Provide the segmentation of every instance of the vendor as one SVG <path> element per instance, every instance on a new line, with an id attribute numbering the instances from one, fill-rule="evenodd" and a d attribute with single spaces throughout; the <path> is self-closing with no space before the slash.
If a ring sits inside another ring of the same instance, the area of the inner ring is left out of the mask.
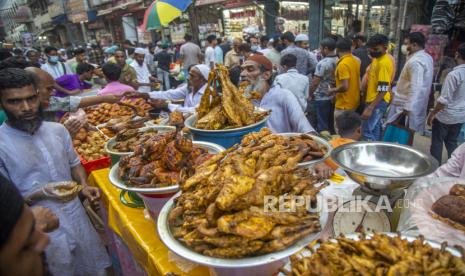
<path id="1" fill-rule="evenodd" d="M 434 173 L 429 176 L 432 177 L 450 177 L 465 178 L 465 143 L 461 144 L 452 154 L 451 158 L 449 158 L 447 162 L 437 169 Z"/>
<path id="2" fill-rule="evenodd" d="M 271 86 L 273 82 L 272 73 L 273 65 L 269 59 L 262 55 L 252 55 L 246 60 L 242 66 L 241 78 L 249 83 L 246 91 L 250 92 L 255 91 L 261 95 L 261 100 L 255 104 L 264 109 L 272 111 L 267 121 L 267 125 L 273 132 L 278 133 L 294 132 L 301 133 L 306 133 L 315 131 L 307 119 L 296 97 L 288 90 L 282 88 L 278 85 Z"/>
<path id="3" fill-rule="evenodd" d="M 159 109 L 172 111 L 179 111 L 185 113 L 195 113 L 195 109 L 199 104 L 202 96 L 207 86 L 208 77 L 210 70 L 209 66 L 203 64 L 199 64 L 191 67 L 189 71 L 189 75 L 187 79 L 187 83 L 179 88 L 169 90 L 160 92 L 154 91 L 147 94 L 139 93 L 124 94 L 128 97 L 139 97 L 157 99 L 151 102 L 152 106 Z M 168 103 L 166 100 L 184 100 L 184 104 L 182 105 Z"/>
<path id="4" fill-rule="evenodd" d="M 97 188 L 88 186 L 86 173 L 80 161 L 73 148 L 71 138 L 65 128 L 60 124 L 43 121 L 42 110 L 38 93 L 33 78 L 24 69 L 9 68 L 0 71 L 0 104 L 8 116 L 8 120 L 0 128 L 0 173 L 13 182 L 23 196 L 31 205 L 39 205 L 50 209 L 58 216 L 60 223 L 60 227 L 50 235 L 51 241 L 49 246 L 46 250 L 46 255 L 52 261 L 48 264 L 52 275 L 102 275 L 111 264 L 104 246 L 88 217 L 78 197 L 67 202 L 45 199 L 36 202 L 31 196 L 42 189 L 47 183 L 62 181 L 75 181 L 83 186 L 82 194 L 95 207 L 99 202 L 100 192 Z"/>
<path id="5" fill-rule="evenodd" d="M 151 91 L 151 82 L 155 82 L 156 80 L 157 79 L 152 76 L 151 76 L 150 72 L 146 63 L 145 62 L 145 55 L 146 51 L 142 48 L 136 48 L 135 50 L 134 59 L 130 64 L 131 67 L 135 70 L 137 77 L 138 86 L 137 91 L 146 93 Z"/>

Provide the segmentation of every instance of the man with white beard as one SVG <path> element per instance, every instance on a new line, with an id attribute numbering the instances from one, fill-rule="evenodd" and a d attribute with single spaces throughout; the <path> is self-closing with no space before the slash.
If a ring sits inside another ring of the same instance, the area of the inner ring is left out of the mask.
<path id="1" fill-rule="evenodd" d="M 262 55 L 252 55 L 243 63 L 242 68 L 241 77 L 243 81 L 247 81 L 249 84 L 245 91 L 257 91 L 262 99 L 254 101 L 254 104 L 264 109 L 271 110 L 270 116 L 267 122 L 267 126 L 275 133 L 284 133 L 288 132 L 307 133 L 315 131 L 308 121 L 296 97 L 289 90 L 281 88 L 278 84 L 273 86 L 272 71 L 273 66 L 270 60 Z"/>

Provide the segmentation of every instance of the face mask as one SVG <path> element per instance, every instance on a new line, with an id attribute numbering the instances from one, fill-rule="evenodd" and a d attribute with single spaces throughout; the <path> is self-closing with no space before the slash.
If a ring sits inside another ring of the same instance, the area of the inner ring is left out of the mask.
<path id="1" fill-rule="evenodd" d="M 370 51 L 370 56 L 374 58 L 378 58 L 382 56 L 384 54 L 380 51 L 372 51 L 371 53 Z"/>
<path id="2" fill-rule="evenodd" d="M 404 43 L 401 47 L 401 53 L 404 55 L 408 55 L 409 53 L 407 45 L 404 45 Z"/>
<path id="3" fill-rule="evenodd" d="M 59 57 L 57 56 L 48 56 L 48 61 L 51 63 L 57 63 L 59 61 Z"/>
<path id="4" fill-rule="evenodd" d="M 251 48 L 252 51 L 254 52 L 258 51 L 259 48 L 258 45 L 252 45 Z"/>

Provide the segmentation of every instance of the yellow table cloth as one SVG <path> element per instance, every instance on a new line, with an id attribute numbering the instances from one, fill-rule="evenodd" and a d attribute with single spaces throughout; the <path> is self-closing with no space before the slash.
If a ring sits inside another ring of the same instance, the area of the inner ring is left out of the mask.
<path id="1" fill-rule="evenodd" d="M 95 171 L 89 176 L 89 184 L 100 188 L 102 192 L 102 198 L 103 206 L 108 210 L 108 223 L 110 228 L 121 237 L 133 255 L 135 260 L 144 268 L 148 275 L 164 275 L 171 272 L 181 275 L 186 275 L 186 273 L 182 272 L 174 262 L 170 262 L 168 255 L 169 250 L 162 242 L 159 238 L 154 221 L 146 219 L 144 215 L 143 209 L 137 209 L 128 207 L 122 204 L 119 197 L 121 190 L 113 186 L 110 182 L 108 177 L 109 173 L 109 168 Z M 202 266 L 198 266 L 192 270 L 187 274 L 192 276 L 201 275 L 209 275 L 209 268 Z"/>

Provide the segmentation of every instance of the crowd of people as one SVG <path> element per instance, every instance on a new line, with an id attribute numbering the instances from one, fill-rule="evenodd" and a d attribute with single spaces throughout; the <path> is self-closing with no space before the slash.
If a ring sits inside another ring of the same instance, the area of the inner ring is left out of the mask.
<path id="1" fill-rule="evenodd" d="M 426 125 L 432 126 L 431 154 L 441 163 L 443 143 L 450 157 L 458 145 L 457 138 L 465 119 L 465 44 L 459 45 L 455 58 L 458 65 L 446 76 L 440 95 L 432 111 L 427 113 L 433 78 L 433 60 L 425 50 L 425 36 L 420 32 L 409 33 L 403 42 L 402 53 L 408 58 L 397 79 L 395 59 L 389 51 L 389 40 L 385 35 L 377 34 L 367 38 L 360 33 L 348 38 L 333 36 L 322 39 L 319 48 L 314 50 L 309 49 L 309 36 L 287 32 L 272 38 L 266 36 L 228 39 L 211 35 L 207 37 L 207 48 L 203 51 L 188 34 L 183 45 L 174 48 L 167 42 L 160 42 L 154 45 L 133 45 L 130 41 L 102 49 L 94 44 L 74 48 L 70 46 L 60 49 L 53 47 L 8 50 L 0 48 L 0 102 L 6 121 L 0 128 L 0 205 L 5 206 L 14 198 L 21 198 L 34 208 L 24 206 L 22 199 L 11 204 L 7 217 L 2 209 L 2 230 L 0 234 L 0 272 L 10 275 L 20 274 L 40 264 L 40 255 L 46 249 L 49 269 L 55 275 L 100 275 L 111 263 L 78 198 L 68 202 L 40 201 L 40 193 L 45 183 L 73 179 L 84 186 L 83 196 L 96 206 L 100 195 L 98 189 L 88 186 L 85 172 L 72 146 L 72 137 L 83 124 L 72 117 L 61 124 L 54 123 L 66 112 L 75 112 L 80 108 L 107 102 L 116 103 L 123 97 L 145 97 L 153 107 L 161 110 L 194 113 L 207 86 L 209 73 L 220 63 L 228 68 L 231 80 L 235 85 L 244 84 L 246 96 L 250 96 L 254 105 L 272 111 L 266 125 L 274 132 L 322 133 L 339 134 L 341 138 L 331 141 L 334 146 L 360 140 L 381 141 L 385 123 L 398 122 L 422 135 Z M 465 149 L 462 145 L 442 170 L 454 175 L 463 173 Z M 34 215 L 37 228 L 59 228 L 50 234 L 50 245 L 45 249 L 48 240 L 34 230 Z M 178 83 L 172 72 L 172 63 L 178 63 L 187 82 Z M 79 97 L 82 92 L 98 87 L 96 96 Z M 331 169 L 317 168 L 326 177 L 330 176 Z M 21 244 L 12 243 L 11 232 Z M 327 168 L 335 169 L 334 164 L 328 163 Z M 183 100 L 183 104 L 175 104 L 176 100 Z"/>

